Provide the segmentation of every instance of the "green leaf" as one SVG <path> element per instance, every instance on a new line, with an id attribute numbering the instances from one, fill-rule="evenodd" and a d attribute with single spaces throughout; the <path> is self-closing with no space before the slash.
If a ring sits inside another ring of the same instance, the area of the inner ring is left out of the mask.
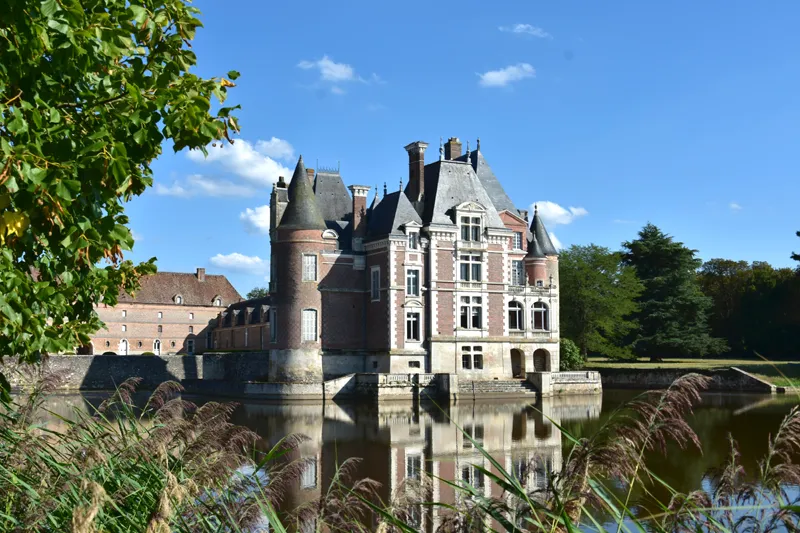
<path id="1" fill-rule="evenodd" d="M 53 123 L 57 123 L 61 121 L 61 115 L 57 108 L 51 108 L 50 111 L 50 122 Z"/>
<path id="2" fill-rule="evenodd" d="M 231 80 L 235 80 L 240 77 L 240 73 L 239 72 L 235 70 L 232 70 L 227 73 L 227 77 L 231 79 Z"/>
<path id="3" fill-rule="evenodd" d="M 136 5 L 131 5 L 129 9 L 132 11 L 134 16 L 133 19 L 137 24 L 141 24 L 147 19 L 148 15 L 148 11 L 144 7 Z"/>
<path id="4" fill-rule="evenodd" d="M 60 6 L 58 4 L 56 0 L 44 0 L 41 4 L 41 11 L 44 16 L 48 18 L 52 17 L 56 12 L 60 10 Z"/>
<path id="5" fill-rule="evenodd" d="M 69 31 L 69 26 L 65 23 L 59 20 L 52 19 L 47 22 L 48 27 L 58 32 L 66 35 Z"/>

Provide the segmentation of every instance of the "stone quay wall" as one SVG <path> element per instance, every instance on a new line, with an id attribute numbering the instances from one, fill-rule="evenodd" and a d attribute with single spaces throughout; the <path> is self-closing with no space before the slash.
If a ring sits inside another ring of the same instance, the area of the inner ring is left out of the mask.
<path id="1" fill-rule="evenodd" d="M 653 369 L 604 368 L 598 370 L 602 380 L 603 389 L 664 389 L 669 387 L 673 381 L 686 374 L 693 373 L 710 376 L 712 380 L 707 390 L 712 391 L 764 393 L 768 394 L 785 392 L 783 388 L 777 387 L 750 374 L 738 368 L 733 367 L 725 369 L 671 369 L 667 368 Z"/>
<path id="2" fill-rule="evenodd" d="M 164 381 L 178 381 L 185 385 L 200 381 L 246 382 L 266 380 L 269 364 L 269 354 L 265 352 L 217 353 L 188 356 L 176 355 L 150 356 L 58 355 L 49 356 L 37 372 L 56 373 L 63 377 L 62 390 L 113 390 L 128 378 L 137 377 L 143 379 L 139 389 L 151 390 Z M 16 366 L 7 363 L 1 368 L 13 387 L 22 385 L 29 371 L 20 372 Z"/>

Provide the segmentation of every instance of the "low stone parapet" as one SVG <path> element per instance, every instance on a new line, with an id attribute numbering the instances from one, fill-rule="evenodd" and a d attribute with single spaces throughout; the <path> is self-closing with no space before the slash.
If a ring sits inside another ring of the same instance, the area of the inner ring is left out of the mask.
<path id="1" fill-rule="evenodd" d="M 661 389 L 668 388 L 677 378 L 690 373 L 694 373 L 712 377 L 707 390 L 712 391 L 764 393 L 769 394 L 784 392 L 779 388 L 736 367 L 717 369 L 678 369 L 664 368 L 648 369 L 626 368 L 604 368 L 599 370 L 604 388 L 613 389 Z"/>
<path id="2" fill-rule="evenodd" d="M 552 396 L 566 394 L 592 394 L 601 393 L 603 388 L 600 373 L 595 371 L 575 371 L 571 372 L 534 372 L 526 374 L 527 381 L 533 385 L 539 392 L 543 396 Z"/>

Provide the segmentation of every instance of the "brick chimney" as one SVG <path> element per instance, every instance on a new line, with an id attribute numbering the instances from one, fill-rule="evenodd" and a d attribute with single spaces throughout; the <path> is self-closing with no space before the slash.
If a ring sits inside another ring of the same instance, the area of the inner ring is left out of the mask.
<path id="1" fill-rule="evenodd" d="M 311 168 L 307 168 L 306 171 L 307 176 L 309 180 L 309 182 L 312 186 L 313 188 L 314 184 L 315 170 Z"/>
<path id="2" fill-rule="evenodd" d="M 370 188 L 369 186 L 356 185 L 352 185 L 348 187 L 352 194 L 353 224 L 353 249 L 357 251 L 361 250 L 363 246 L 363 238 L 366 236 L 367 222 L 366 212 L 367 208 L 367 199 Z"/>
<path id="3" fill-rule="evenodd" d="M 205 281 L 205 268 L 197 268 L 196 270 L 196 274 L 198 281 L 203 282 Z"/>
<path id="4" fill-rule="evenodd" d="M 411 202 L 417 202 L 421 200 L 424 194 L 424 153 L 429 144 L 421 141 L 416 141 L 404 147 L 409 156 L 409 180 L 407 188 L 407 195 Z"/>
<path id="5" fill-rule="evenodd" d="M 457 158 L 462 155 L 462 144 L 460 140 L 456 137 L 451 137 L 445 144 L 445 155 L 444 153 L 445 160 L 452 160 Z"/>

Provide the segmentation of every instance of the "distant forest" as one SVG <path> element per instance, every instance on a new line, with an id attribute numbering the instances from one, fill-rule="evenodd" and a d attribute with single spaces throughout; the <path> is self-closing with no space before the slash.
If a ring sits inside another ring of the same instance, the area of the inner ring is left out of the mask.
<path id="1" fill-rule="evenodd" d="M 599 355 L 616 358 L 648 357 L 655 360 L 665 357 L 700 357 L 721 354 L 752 357 L 757 354 L 768 359 L 791 359 L 800 357 L 800 268 L 776 268 L 765 262 L 748 262 L 717 258 L 704 262 L 697 257 L 697 251 L 688 248 L 650 223 L 639 232 L 637 239 L 623 243 L 619 252 L 595 245 L 576 245 L 562 251 L 560 258 L 561 336 L 575 341 L 583 355 Z M 786 252 L 794 260 L 800 262 L 800 254 Z"/>

